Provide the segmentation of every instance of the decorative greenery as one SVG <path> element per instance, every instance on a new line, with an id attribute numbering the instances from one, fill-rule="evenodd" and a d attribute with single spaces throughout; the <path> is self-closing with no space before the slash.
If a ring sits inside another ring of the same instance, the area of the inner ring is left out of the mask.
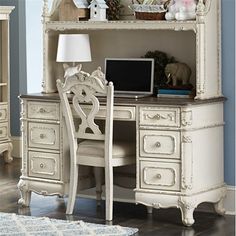
<path id="1" fill-rule="evenodd" d="M 155 50 L 157 51 L 148 51 L 144 56 L 144 58 L 153 58 L 154 60 L 154 90 L 156 90 L 158 88 L 166 86 L 167 78 L 165 74 L 165 68 L 168 63 L 172 63 L 177 61 L 175 59 L 174 57 L 168 57 L 166 53 L 159 51 Z"/>
<path id="2" fill-rule="evenodd" d="M 119 20 L 120 16 L 120 11 L 122 7 L 121 2 L 121 0 L 105 0 L 107 5 L 109 8 L 107 10 L 107 16 L 108 20 Z"/>

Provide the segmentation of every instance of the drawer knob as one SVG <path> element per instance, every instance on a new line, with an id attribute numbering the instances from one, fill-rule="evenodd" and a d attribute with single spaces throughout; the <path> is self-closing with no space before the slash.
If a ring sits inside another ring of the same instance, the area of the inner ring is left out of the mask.
<path id="1" fill-rule="evenodd" d="M 47 111 L 43 108 L 40 108 L 39 111 L 41 113 L 45 113 Z"/>
<path id="2" fill-rule="evenodd" d="M 156 175 L 157 179 L 161 179 L 162 178 L 161 174 L 158 174 Z"/>
<path id="3" fill-rule="evenodd" d="M 160 142 L 156 142 L 156 147 L 159 148 L 161 147 L 161 143 Z"/>
<path id="4" fill-rule="evenodd" d="M 40 166 L 40 167 L 42 170 L 45 166 L 45 164 L 41 163 Z"/>
<path id="5" fill-rule="evenodd" d="M 40 138 L 43 139 L 47 136 L 44 134 L 40 134 Z"/>

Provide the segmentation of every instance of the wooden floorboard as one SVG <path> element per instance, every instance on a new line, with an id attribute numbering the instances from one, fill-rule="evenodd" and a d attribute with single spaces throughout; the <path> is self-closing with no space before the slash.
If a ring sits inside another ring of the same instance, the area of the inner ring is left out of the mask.
<path id="1" fill-rule="evenodd" d="M 176 209 L 164 209 L 154 210 L 152 215 L 147 214 L 145 206 L 123 203 L 114 203 L 114 219 L 112 224 L 118 224 L 122 226 L 135 227 L 139 228 L 139 236 L 195 236 L 235 236 L 235 217 L 227 215 L 222 217 L 214 213 L 210 213 L 195 211 L 194 215 L 195 223 L 192 227 L 186 227 L 182 225 L 180 210 Z M 71 217 L 66 216 L 65 211 L 67 199 L 56 197 L 57 196 L 47 197 L 41 196 L 33 193 L 30 208 L 22 208 L 16 203 L 20 196 L 17 186 L 19 180 L 21 165 L 21 159 L 14 159 L 13 163 L 9 164 L 5 164 L 0 156 L 0 212 L 10 212 L 24 215 L 41 216 L 45 216 L 58 219 L 79 220 L 83 220 L 87 222 L 106 224 L 104 220 L 104 201 L 101 207 L 97 208 L 95 200 L 87 199 L 77 199 L 74 213 Z"/>

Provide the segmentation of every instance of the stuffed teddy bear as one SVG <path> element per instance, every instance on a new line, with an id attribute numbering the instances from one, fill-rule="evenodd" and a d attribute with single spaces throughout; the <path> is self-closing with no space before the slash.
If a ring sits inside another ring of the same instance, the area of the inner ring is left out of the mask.
<path id="1" fill-rule="evenodd" d="M 171 0 L 168 6 L 168 11 L 165 15 L 166 20 L 191 20 L 196 18 L 196 4 L 195 0 Z"/>

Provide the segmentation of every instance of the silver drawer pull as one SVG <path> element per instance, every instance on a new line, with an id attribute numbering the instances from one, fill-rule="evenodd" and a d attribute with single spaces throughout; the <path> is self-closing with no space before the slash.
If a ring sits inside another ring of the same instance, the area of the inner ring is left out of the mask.
<path id="1" fill-rule="evenodd" d="M 0 117 L 2 117 L 2 112 L 0 112 Z"/>
<path id="2" fill-rule="evenodd" d="M 161 174 L 158 174 L 156 175 L 157 179 L 161 179 L 162 178 Z"/>
<path id="3" fill-rule="evenodd" d="M 45 113 L 47 111 L 43 108 L 40 108 L 39 111 L 41 113 Z"/>
<path id="4" fill-rule="evenodd" d="M 46 135 L 44 134 L 40 134 L 39 138 L 40 136 L 40 139 L 42 139 L 46 138 Z"/>
<path id="5" fill-rule="evenodd" d="M 3 133 L 2 129 L 1 131 L 0 129 L 0 135 L 4 134 Z"/>
<path id="6" fill-rule="evenodd" d="M 41 163 L 40 165 L 40 169 L 41 167 L 42 169 L 45 168 L 45 164 Z"/>
<path id="7" fill-rule="evenodd" d="M 160 142 L 156 142 L 156 147 L 159 148 L 161 147 L 161 143 Z"/>
<path id="8" fill-rule="evenodd" d="M 160 120 L 161 118 L 165 118 L 160 115 L 161 114 L 152 115 L 152 116 L 148 114 L 146 114 L 146 117 L 149 119 L 153 119 Z"/>

